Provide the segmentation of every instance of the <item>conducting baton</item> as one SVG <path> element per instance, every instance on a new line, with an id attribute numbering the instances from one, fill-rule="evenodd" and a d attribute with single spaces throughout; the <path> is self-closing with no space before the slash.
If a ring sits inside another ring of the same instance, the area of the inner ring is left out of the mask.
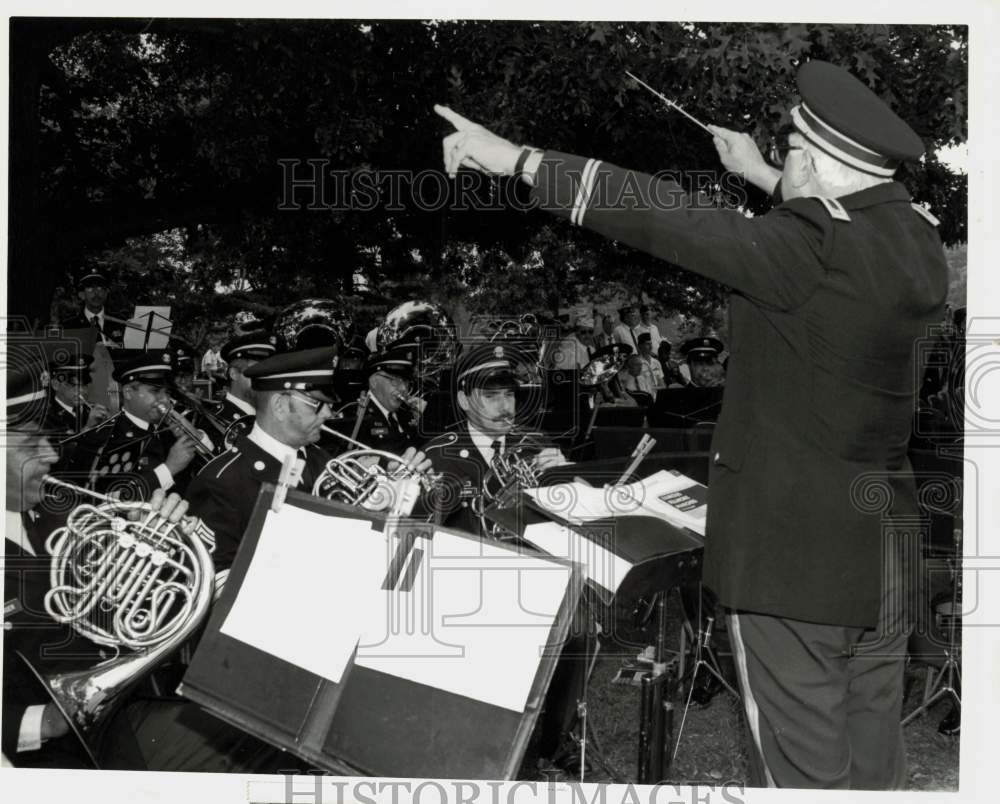
<path id="1" fill-rule="evenodd" d="M 624 71 L 627 75 L 643 87 L 659 98 L 669 106 L 675 109 L 694 123 L 706 131 L 712 136 L 717 136 L 706 125 L 694 117 L 673 101 L 654 89 L 629 71 Z"/>

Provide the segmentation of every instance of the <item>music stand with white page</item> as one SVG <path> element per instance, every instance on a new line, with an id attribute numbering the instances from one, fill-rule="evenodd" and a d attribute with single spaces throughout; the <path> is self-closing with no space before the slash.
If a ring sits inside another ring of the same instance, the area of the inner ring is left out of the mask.
<path id="1" fill-rule="evenodd" d="M 578 564 L 522 552 L 418 521 L 386 522 L 382 516 L 290 490 L 278 513 L 270 510 L 275 487 L 264 485 L 225 586 L 182 684 L 182 693 L 226 721 L 329 772 L 356 775 L 483 779 L 514 779 L 537 720 L 580 595 L 582 580 Z"/>
<path id="2" fill-rule="evenodd" d="M 169 306 L 147 306 L 137 305 L 132 317 L 126 324 L 123 339 L 124 347 L 130 349 L 167 349 L 172 326 Z"/>

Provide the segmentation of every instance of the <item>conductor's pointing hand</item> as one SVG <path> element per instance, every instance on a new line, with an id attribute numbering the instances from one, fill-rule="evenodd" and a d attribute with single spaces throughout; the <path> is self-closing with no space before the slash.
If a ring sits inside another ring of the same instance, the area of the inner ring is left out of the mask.
<path id="1" fill-rule="evenodd" d="M 443 150 L 445 169 L 449 176 L 455 176 L 460 167 L 472 168 L 486 173 L 500 175 L 513 175 L 522 148 L 492 133 L 482 126 L 466 119 L 449 108 L 435 104 L 434 111 L 455 127 L 455 132 L 445 137 L 443 141 Z"/>

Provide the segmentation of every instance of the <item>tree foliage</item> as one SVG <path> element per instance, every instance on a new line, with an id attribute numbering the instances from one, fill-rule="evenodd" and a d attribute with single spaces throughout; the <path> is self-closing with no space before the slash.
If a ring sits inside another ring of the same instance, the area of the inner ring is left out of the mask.
<path id="1" fill-rule="evenodd" d="M 810 57 L 846 65 L 913 125 L 928 147 L 928 158 L 900 173 L 916 199 L 932 207 L 947 243 L 965 241 L 966 181 L 936 160 L 937 150 L 966 140 L 967 31 L 955 26 L 852 26 L 816 24 L 412 21 L 13 20 L 12 30 L 12 186 L 11 308 L 44 318 L 53 288 L 85 261 L 115 268 L 143 301 L 170 297 L 192 322 L 232 308 L 221 289 L 238 289 L 244 302 L 281 305 L 306 295 L 349 295 L 360 276 L 375 293 L 407 286 L 441 298 L 467 297 L 472 307 L 553 310 L 582 298 L 658 298 L 666 307 L 705 317 L 718 305 L 722 291 L 711 283 L 544 216 L 504 207 L 478 212 L 414 203 L 414 185 L 405 183 L 366 209 L 279 209 L 288 174 L 282 160 L 325 160 L 332 172 L 377 180 L 381 171 L 439 171 L 442 123 L 430 110 L 441 101 L 516 141 L 596 156 L 644 171 L 715 168 L 719 162 L 708 137 L 624 77 L 628 68 L 703 119 L 747 131 L 762 143 L 787 124 L 797 66 Z M 769 200 L 750 190 L 745 204 L 752 213 L 766 209 Z"/>

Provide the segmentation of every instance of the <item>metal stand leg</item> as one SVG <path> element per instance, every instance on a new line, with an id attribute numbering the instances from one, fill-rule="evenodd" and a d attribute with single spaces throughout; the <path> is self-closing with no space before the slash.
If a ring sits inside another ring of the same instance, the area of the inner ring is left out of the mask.
<path id="1" fill-rule="evenodd" d="M 576 708 L 576 723 L 568 736 L 579 752 L 579 760 L 578 773 L 580 782 L 584 782 L 586 778 L 588 756 L 605 771 L 613 783 L 620 783 L 624 778 L 620 771 L 611 764 L 604 755 L 599 742 L 599 736 L 594 725 L 590 721 L 588 709 L 589 680 L 597 661 L 599 646 L 594 629 L 594 619 L 588 605 L 586 621 L 585 647 L 584 652 L 587 665 L 582 675 L 580 692 Z"/>
<path id="2" fill-rule="evenodd" d="M 685 703 L 674 749 L 672 759 L 676 759 L 697 679 L 699 672 L 704 668 L 721 683 L 723 687 L 739 701 L 741 697 L 739 692 L 724 678 L 715 652 L 711 645 L 714 622 L 714 617 L 706 617 L 704 627 L 699 629 L 695 643 L 695 655 Z M 699 627 L 702 620 L 702 597 L 699 592 L 698 601 L 698 619 Z"/>

